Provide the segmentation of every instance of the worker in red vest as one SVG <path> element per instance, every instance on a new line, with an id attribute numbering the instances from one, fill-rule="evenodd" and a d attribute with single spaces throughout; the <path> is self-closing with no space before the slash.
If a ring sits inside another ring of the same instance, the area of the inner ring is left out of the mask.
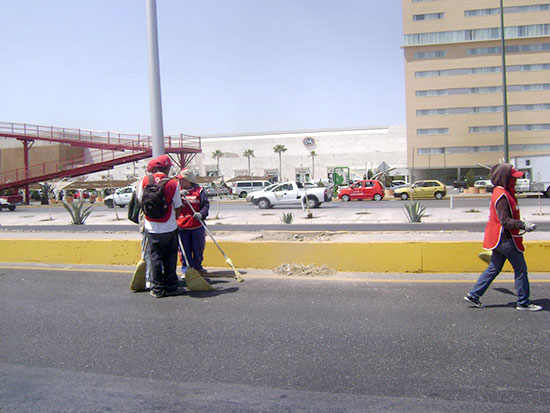
<path id="1" fill-rule="evenodd" d="M 182 200 L 182 205 L 181 212 L 177 219 L 180 240 L 184 250 L 188 266 L 195 269 L 202 275 L 207 273 L 206 269 L 202 266 L 205 246 L 205 231 L 201 222 L 207 218 L 209 211 L 210 204 L 206 192 L 197 182 L 195 174 L 191 171 L 187 169 L 175 177 L 180 180 Z M 182 268 L 182 272 L 185 273 L 185 268 Z"/>
<path id="2" fill-rule="evenodd" d="M 494 187 L 490 204 L 489 219 L 486 226 L 483 244 L 483 248 L 492 251 L 491 260 L 488 267 L 480 276 L 478 280 L 471 290 L 464 298 L 468 302 L 476 307 L 482 307 L 480 299 L 495 278 L 499 275 L 506 260 L 510 262 L 514 270 L 516 291 L 518 296 L 516 309 L 523 311 L 537 311 L 542 310 L 541 306 L 531 303 L 529 299 L 530 291 L 527 268 L 524 256 L 523 238 L 520 231 L 530 232 L 536 229 L 536 225 L 521 220 L 519 208 L 515 192 L 516 179 L 523 177 L 523 172 L 515 170 L 510 163 L 504 163 L 493 166 L 490 175 Z"/>

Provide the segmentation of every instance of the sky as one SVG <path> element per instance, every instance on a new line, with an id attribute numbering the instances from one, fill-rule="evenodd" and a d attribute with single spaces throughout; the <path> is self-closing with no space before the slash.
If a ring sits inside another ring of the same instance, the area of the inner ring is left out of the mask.
<path id="1" fill-rule="evenodd" d="M 405 123 L 405 102 L 402 39 L 401 0 L 157 0 L 157 12 L 164 133 L 202 135 L 377 126 Z M 1 2 L 0 49 L 0 121 L 132 133 L 151 134 L 149 97 L 145 0 L 19 0 Z"/>

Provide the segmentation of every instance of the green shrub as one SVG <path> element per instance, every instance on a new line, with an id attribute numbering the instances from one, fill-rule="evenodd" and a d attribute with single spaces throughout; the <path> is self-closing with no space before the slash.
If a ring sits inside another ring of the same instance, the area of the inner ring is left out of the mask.
<path id="1" fill-rule="evenodd" d="M 294 217 L 292 212 L 288 212 L 290 213 L 282 213 L 281 217 L 280 218 L 281 222 L 282 222 L 285 224 L 292 224 Z"/>
<path id="2" fill-rule="evenodd" d="M 404 210 L 406 215 L 409 222 L 417 223 L 422 222 L 422 218 L 426 215 L 426 207 L 422 206 L 420 202 L 412 202 L 405 205 Z"/>
<path id="3" fill-rule="evenodd" d="M 64 201 L 63 202 L 64 207 L 69 213 L 71 215 L 72 223 L 76 225 L 83 225 L 91 213 L 93 209 L 93 205 L 89 205 L 87 208 L 83 208 L 85 201 L 81 199 L 81 201 L 69 204 Z"/>

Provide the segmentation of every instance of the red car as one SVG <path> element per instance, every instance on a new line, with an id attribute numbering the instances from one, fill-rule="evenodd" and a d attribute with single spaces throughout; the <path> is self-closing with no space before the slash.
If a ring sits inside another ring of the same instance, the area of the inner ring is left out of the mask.
<path id="1" fill-rule="evenodd" d="M 356 199 L 358 200 L 369 199 L 373 199 L 380 202 L 384 197 L 384 193 L 385 189 L 383 185 L 377 180 L 363 180 L 354 182 L 352 185 L 343 188 L 338 191 L 338 198 L 345 202 Z"/>

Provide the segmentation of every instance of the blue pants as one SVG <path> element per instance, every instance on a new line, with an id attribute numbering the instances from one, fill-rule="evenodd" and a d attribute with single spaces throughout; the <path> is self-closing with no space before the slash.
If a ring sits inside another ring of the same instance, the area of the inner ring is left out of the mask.
<path id="1" fill-rule="evenodd" d="M 478 300 L 484 294 L 494 279 L 499 275 L 507 258 L 514 269 L 515 285 L 518 297 L 518 304 L 525 305 L 530 303 L 529 297 L 530 291 L 527 268 L 523 253 L 517 250 L 513 240 L 509 238 L 502 238 L 497 246 L 492 252 L 492 256 L 491 261 L 488 267 L 480 276 L 478 280 L 471 290 L 470 295 Z"/>
<path id="2" fill-rule="evenodd" d="M 187 258 L 187 265 L 192 268 L 199 270 L 203 269 L 202 268 L 203 257 L 205 246 L 205 231 L 203 227 L 187 230 L 179 229 L 179 236 Z"/>

